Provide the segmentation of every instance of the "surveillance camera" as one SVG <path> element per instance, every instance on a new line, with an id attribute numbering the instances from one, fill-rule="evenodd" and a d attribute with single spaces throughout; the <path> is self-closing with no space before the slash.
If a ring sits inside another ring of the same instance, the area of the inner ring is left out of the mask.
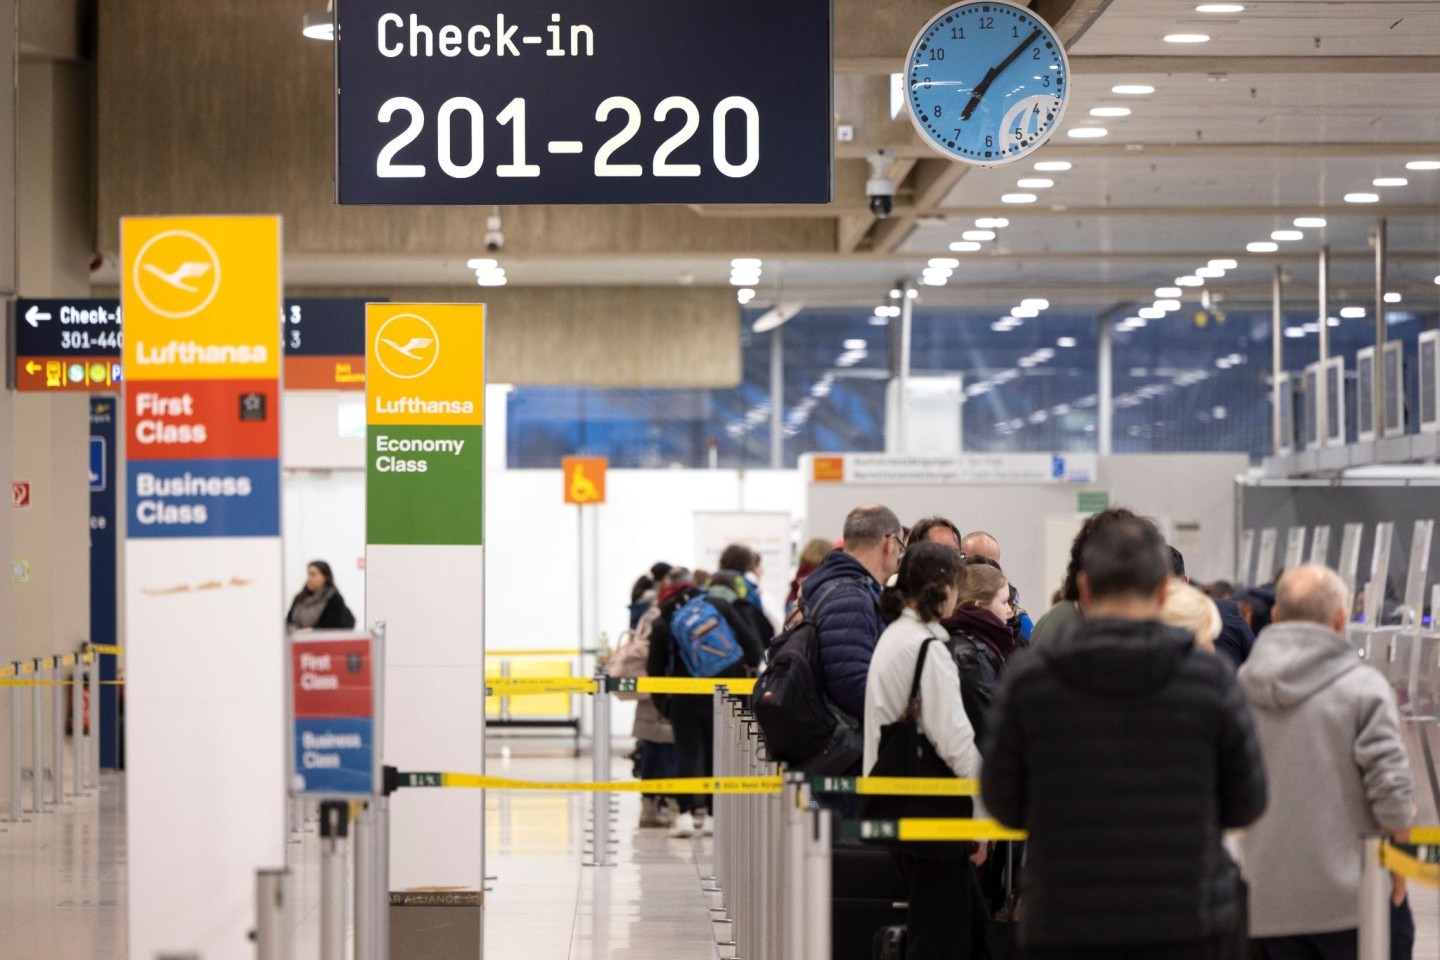
<path id="1" fill-rule="evenodd" d="M 497 212 L 487 217 L 487 230 L 484 240 L 486 251 L 492 253 L 497 253 L 504 249 L 505 239 L 502 229 L 501 218 Z"/>
<path id="2" fill-rule="evenodd" d="M 867 182 L 866 189 L 870 212 L 878 219 L 885 219 L 892 215 L 897 185 L 888 174 L 895 155 L 889 150 L 878 150 L 870 152 L 868 159 L 871 169 L 871 176 Z"/>

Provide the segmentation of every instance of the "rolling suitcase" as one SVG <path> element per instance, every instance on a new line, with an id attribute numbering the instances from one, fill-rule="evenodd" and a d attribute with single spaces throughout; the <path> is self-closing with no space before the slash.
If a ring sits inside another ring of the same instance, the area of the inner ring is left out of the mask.
<path id="1" fill-rule="evenodd" d="M 878 930 L 874 937 L 872 949 L 872 960 L 904 960 L 906 943 L 906 926 L 890 926 Z"/>

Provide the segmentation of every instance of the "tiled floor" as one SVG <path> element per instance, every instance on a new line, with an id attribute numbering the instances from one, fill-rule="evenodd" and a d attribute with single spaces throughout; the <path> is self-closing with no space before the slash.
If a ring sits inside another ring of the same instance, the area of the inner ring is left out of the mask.
<path id="1" fill-rule="evenodd" d="M 698 864 L 709 860 L 709 840 L 669 840 L 663 831 L 634 829 L 640 798 L 629 794 L 616 800 L 614 867 L 583 867 L 588 821 L 586 799 L 577 795 L 490 794 L 488 872 L 495 878 L 487 895 L 487 960 L 711 960 L 717 955 Z M 21 824 L 0 824 L 0 960 L 121 960 L 124 956 L 124 777 L 104 774 L 98 791 Z M 531 779 L 571 780 L 590 778 L 590 760 L 572 760 L 566 750 L 521 743 L 492 755 L 491 773 Z M 318 953 L 318 876 L 313 832 L 292 846 L 300 904 L 294 960 L 316 960 Z M 1420 933 L 1415 960 L 1440 960 L 1440 899 L 1433 890 L 1413 893 Z M 624 762 L 616 759 L 615 774 L 623 775 Z"/>

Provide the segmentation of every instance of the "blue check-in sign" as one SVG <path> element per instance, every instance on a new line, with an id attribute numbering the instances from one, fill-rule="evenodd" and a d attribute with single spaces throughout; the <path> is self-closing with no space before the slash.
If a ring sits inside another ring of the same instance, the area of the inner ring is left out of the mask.
<path id="1" fill-rule="evenodd" d="M 91 436 L 89 447 L 89 491 L 94 492 L 102 492 L 108 488 L 108 480 L 106 464 L 106 438 L 99 436 Z"/>

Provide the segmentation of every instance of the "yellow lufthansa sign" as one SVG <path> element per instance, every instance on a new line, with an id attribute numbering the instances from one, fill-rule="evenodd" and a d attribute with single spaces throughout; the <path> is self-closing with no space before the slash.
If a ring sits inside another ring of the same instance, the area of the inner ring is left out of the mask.
<path id="1" fill-rule="evenodd" d="M 384 304 L 367 304 L 367 331 L 368 423 L 392 425 L 484 425 L 484 306 L 479 304 Z"/>
<path id="2" fill-rule="evenodd" d="M 278 379 L 281 347 L 276 319 L 281 305 L 280 252 L 281 218 L 270 216 L 241 217 L 125 218 L 121 220 L 122 298 L 126 326 L 124 348 L 125 379 L 132 381 Z"/>

